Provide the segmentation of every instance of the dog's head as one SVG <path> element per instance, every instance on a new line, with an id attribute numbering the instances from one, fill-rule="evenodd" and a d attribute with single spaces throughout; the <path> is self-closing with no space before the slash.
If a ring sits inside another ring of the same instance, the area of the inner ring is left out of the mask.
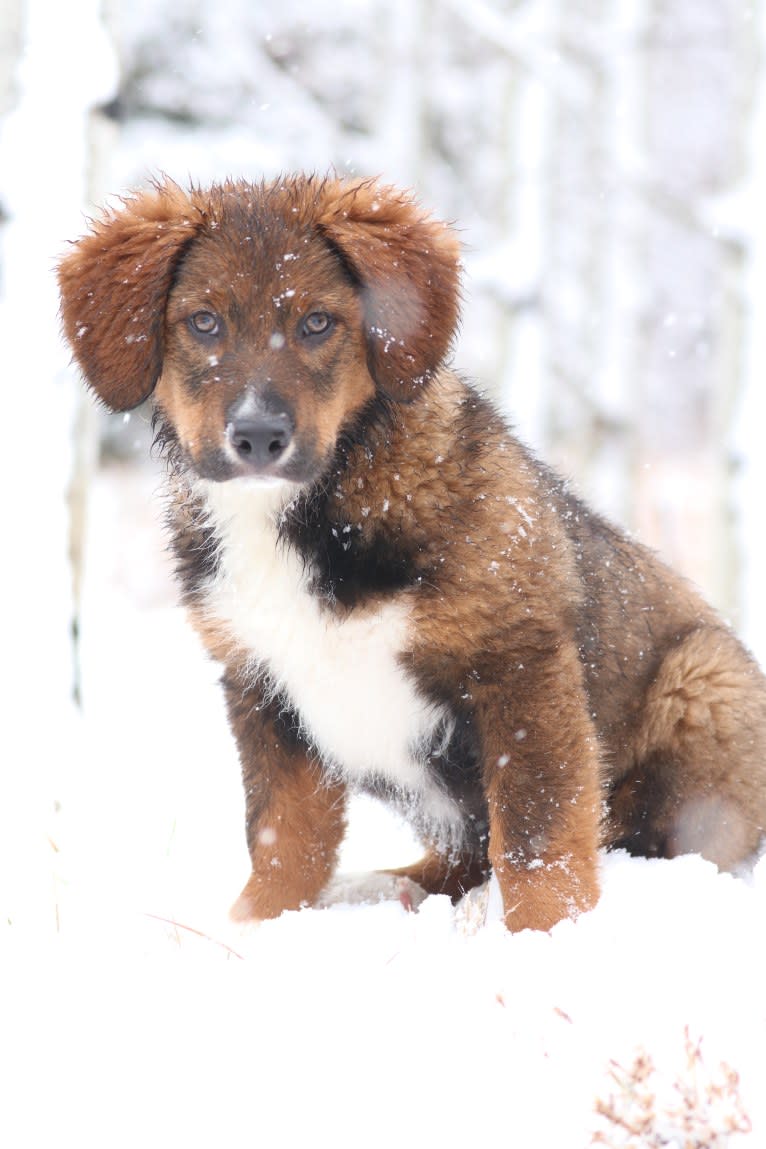
<path id="1" fill-rule="evenodd" d="M 168 181 L 138 194 L 99 221 L 65 256 L 59 267 L 64 329 L 90 386 L 111 410 L 125 411 L 152 395 L 170 425 L 185 463 L 201 477 L 222 480 L 250 474 L 305 483 L 317 477 L 332 457 L 339 435 L 379 392 L 393 401 L 410 402 L 439 367 L 449 348 L 458 316 L 458 242 L 450 229 L 424 215 L 409 197 L 373 182 L 298 177 L 260 186 L 237 181 L 187 193 Z"/>

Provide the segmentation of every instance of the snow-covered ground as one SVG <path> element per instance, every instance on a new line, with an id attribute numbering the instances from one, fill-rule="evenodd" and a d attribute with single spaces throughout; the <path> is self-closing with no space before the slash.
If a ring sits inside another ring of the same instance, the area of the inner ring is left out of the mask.
<path id="1" fill-rule="evenodd" d="M 766 859 L 745 877 L 723 876 L 697 858 L 648 862 L 617 854 L 603 859 L 603 897 L 595 910 L 546 934 L 508 935 L 500 924 L 495 893 L 455 911 L 445 898 L 428 898 L 414 914 L 397 902 L 300 911 L 243 934 L 225 916 L 248 873 L 237 762 L 215 678 L 174 603 L 153 500 L 156 477 L 112 467 L 100 472 L 92 492 L 82 631 L 82 711 L 67 700 L 65 516 L 60 476 L 66 473 L 70 387 L 56 342 L 49 260 L 62 235 L 78 231 L 82 155 L 71 151 L 78 85 L 73 83 L 52 106 L 26 103 L 5 139 L 2 193 L 15 221 L 4 248 L 4 539 L 15 543 L 5 561 L 2 754 L 0 788 L 0 1145 L 15 1149 L 61 1144 L 81 1147 L 240 1146 L 522 1146 L 527 1149 L 576 1149 L 600 1131 L 607 1145 L 721 1146 L 730 1130 L 753 1125 L 750 1135 L 731 1134 L 731 1146 L 766 1146 Z M 406 830 L 370 802 L 355 805 L 342 865 L 350 871 L 404 861 L 415 848 Z M 66 218 L 44 219 L 50 190 L 22 177 L 30 140 L 40 137 L 59 145 Z M 37 20 L 62 19 L 53 36 L 60 51 L 27 62 L 51 80 L 83 26 L 70 27 L 66 9 L 35 2 Z M 36 390 L 35 380 L 59 377 L 55 388 Z M 644 1129 L 633 1139 L 619 1121 Z"/>
<path id="2" fill-rule="evenodd" d="M 192 1145 L 453 1146 L 484 1143 L 564 1148 L 588 1145 L 599 1128 L 614 1145 L 766 1146 L 766 859 L 746 878 L 723 876 L 695 856 L 670 862 L 604 857 L 602 899 L 595 910 L 546 934 L 507 935 L 499 920 L 495 897 L 455 911 L 446 898 L 429 897 L 414 914 L 396 902 L 293 912 L 244 935 L 228 922 L 225 911 L 248 873 L 237 763 L 211 667 L 172 602 L 150 476 L 138 486 L 116 466 L 103 472 L 94 491 L 83 631 L 84 712 L 67 730 L 49 728 L 42 713 L 37 737 L 48 752 L 57 745 L 66 773 L 58 811 L 32 827 L 50 882 L 2 928 L 1 1046 L 5 1054 L 0 1140 L 10 1146 Z M 371 803 L 356 806 L 342 864 L 352 870 L 404 861 L 414 846 L 405 830 Z M 644 1139 L 633 1139 L 595 1111 L 612 1098 L 615 1116 L 650 1121 Z M 724 1132 L 745 1113 L 754 1132 L 725 1141 Z M 740 1074 L 733 1086 L 721 1062 Z"/>

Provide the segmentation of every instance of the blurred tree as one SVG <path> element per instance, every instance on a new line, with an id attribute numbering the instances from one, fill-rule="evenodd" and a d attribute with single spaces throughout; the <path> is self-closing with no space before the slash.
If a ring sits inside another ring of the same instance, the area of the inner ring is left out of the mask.
<path id="1" fill-rule="evenodd" d="M 57 328 L 58 297 L 51 265 L 65 238 L 81 226 L 85 171 L 88 164 L 87 113 L 107 81 L 95 0 L 72 21 L 66 9 L 38 0 L 3 4 L 0 26 L 0 200 L 5 208 L 0 250 L 0 321 L 3 333 L 3 415 L 5 420 L 3 537 L 6 543 L 3 588 L 6 605 L 3 622 L 4 708 L 0 758 L 9 769 L 0 772 L 0 861 L 0 913 L 14 922 L 41 912 L 48 925 L 55 921 L 52 874 L 58 812 L 76 759 L 74 694 L 76 687 L 72 637 L 73 609 L 71 547 L 72 504 L 66 500 L 73 462 L 72 441 L 76 387 Z M 86 72 L 72 68 L 71 61 L 86 44 L 96 61 Z"/>
<path id="2" fill-rule="evenodd" d="M 21 48 L 21 0 L 5 0 L 0 21 L 0 115 L 6 113 L 13 105 L 15 97 L 17 64 Z"/>
<path id="3" fill-rule="evenodd" d="M 732 194 L 742 179 L 757 57 L 753 29 L 739 0 L 697 0 L 693 5 L 657 0 L 649 6 L 646 23 L 642 143 L 645 165 L 640 219 L 642 291 L 639 307 L 639 356 L 633 381 L 636 440 L 632 486 L 635 527 L 703 585 L 730 614 L 737 609 L 737 535 L 734 512 L 733 422 L 743 383 L 743 236 L 725 232 L 717 222 L 716 202 Z"/>

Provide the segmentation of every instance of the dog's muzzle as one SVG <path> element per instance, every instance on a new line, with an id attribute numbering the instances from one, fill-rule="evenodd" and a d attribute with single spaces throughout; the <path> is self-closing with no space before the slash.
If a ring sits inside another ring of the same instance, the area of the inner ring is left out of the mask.
<path id="1" fill-rule="evenodd" d="M 228 442 L 238 461 L 256 472 L 270 472 L 278 468 L 279 464 L 284 461 L 293 440 L 294 424 L 290 415 L 286 413 L 264 413 L 259 415 L 252 414 L 233 418 L 226 428 Z"/>

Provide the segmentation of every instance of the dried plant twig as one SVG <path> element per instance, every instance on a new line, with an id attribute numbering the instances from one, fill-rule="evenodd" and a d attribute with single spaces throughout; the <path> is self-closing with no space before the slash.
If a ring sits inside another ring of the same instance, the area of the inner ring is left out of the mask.
<path id="1" fill-rule="evenodd" d="M 594 1107 L 603 1124 L 593 1133 L 591 1144 L 621 1149 L 726 1149 L 735 1135 L 750 1133 L 752 1126 L 740 1095 L 738 1073 L 723 1061 L 714 1072 L 705 1065 L 701 1052 L 702 1040 L 692 1040 L 687 1026 L 684 1032 L 686 1063 L 668 1090 L 650 1056 L 644 1051 L 639 1051 L 632 1065 L 627 1068 L 614 1061 L 610 1063 L 609 1075 L 616 1087 L 606 1099 L 598 1098 Z"/>

